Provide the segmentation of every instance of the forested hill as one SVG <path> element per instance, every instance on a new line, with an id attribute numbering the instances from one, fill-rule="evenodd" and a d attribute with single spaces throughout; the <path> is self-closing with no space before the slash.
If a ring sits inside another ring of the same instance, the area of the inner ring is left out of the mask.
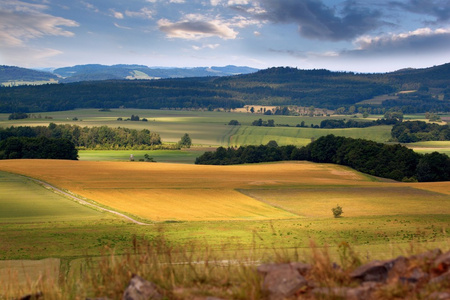
<path id="1" fill-rule="evenodd" d="M 0 83 L 13 82 L 21 81 L 24 82 L 46 81 L 53 80 L 57 80 L 58 78 L 57 76 L 51 73 L 29 69 L 11 66 L 7 66 L 1 65 L 0 68 Z"/>
<path id="2" fill-rule="evenodd" d="M 62 110 L 78 108 L 116 108 L 121 106 L 131 108 L 233 108 L 245 105 L 287 105 L 310 106 L 333 109 L 349 107 L 353 105 L 366 107 L 371 106 L 385 109 L 398 108 L 405 113 L 450 111 L 450 64 L 423 69 L 412 69 L 382 74 L 360 74 L 348 72 L 333 72 L 326 70 L 303 70 L 282 67 L 263 70 L 251 74 L 221 77 L 203 77 L 156 80 L 134 80 L 90 81 L 66 84 L 0 88 L 0 111 L 5 113 Z M 359 102 L 378 96 L 390 94 L 389 100 L 376 103 Z"/>

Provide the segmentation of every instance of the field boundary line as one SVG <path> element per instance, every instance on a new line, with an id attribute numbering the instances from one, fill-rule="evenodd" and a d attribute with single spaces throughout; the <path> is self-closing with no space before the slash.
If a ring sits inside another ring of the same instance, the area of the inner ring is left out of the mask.
<path id="1" fill-rule="evenodd" d="M 126 219 L 136 224 L 141 225 L 147 226 L 150 225 L 154 225 L 152 224 L 144 223 L 134 219 L 122 213 L 109 209 L 100 206 L 89 202 L 67 192 L 48 183 L 44 181 L 37 179 L 25 176 L 28 179 L 38 184 L 50 189 L 55 193 L 59 193 L 70 198 L 83 205 L 94 207 L 96 209 L 114 214 Z"/>

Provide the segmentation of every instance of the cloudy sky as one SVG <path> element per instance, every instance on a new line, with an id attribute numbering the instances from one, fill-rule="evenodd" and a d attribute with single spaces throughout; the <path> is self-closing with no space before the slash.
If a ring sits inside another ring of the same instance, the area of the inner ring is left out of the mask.
<path id="1" fill-rule="evenodd" d="M 236 65 L 263 68 L 275 66 L 290 66 L 304 69 L 323 68 L 334 70 L 364 72 L 386 72 L 408 67 L 421 68 L 450 62 L 450 0 L 201 0 L 0 0 L 0 64 L 32 68 L 72 66 L 79 64 L 138 64 L 150 66 L 181 67 Z"/>

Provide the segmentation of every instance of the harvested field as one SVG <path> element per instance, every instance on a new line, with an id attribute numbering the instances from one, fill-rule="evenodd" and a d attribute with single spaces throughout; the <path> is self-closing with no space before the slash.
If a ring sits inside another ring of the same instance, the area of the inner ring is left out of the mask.
<path id="1" fill-rule="evenodd" d="M 118 211 L 153 221 L 169 221 L 258 220 L 329 216 L 329 209 L 338 203 L 344 206 L 348 217 L 408 214 L 415 212 L 426 214 L 441 214 L 450 211 L 450 191 L 446 183 L 403 183 L 378 180 L 342 166 L 304 162 L 298 162 L 229 166 L 210 166 L 133 162 L 100 162 L 44 160 L 11 160 L 0 162 L 0 170 L 18 173 L 37 178 Z"/>

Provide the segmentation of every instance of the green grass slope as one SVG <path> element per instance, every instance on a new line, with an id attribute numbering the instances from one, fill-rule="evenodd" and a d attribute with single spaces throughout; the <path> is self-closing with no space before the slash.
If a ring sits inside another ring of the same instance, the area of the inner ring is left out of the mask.
<path id="1" fill-rule="evenodd" d="M 0 172 L 0 223 L 30 223 L 56 221 L 95 220 L 102 218 L 108 218 L 105 213 L 99 212 L 68 199 L 49 190 L 27 178 L 17 175 L 4 172 Z"/>

